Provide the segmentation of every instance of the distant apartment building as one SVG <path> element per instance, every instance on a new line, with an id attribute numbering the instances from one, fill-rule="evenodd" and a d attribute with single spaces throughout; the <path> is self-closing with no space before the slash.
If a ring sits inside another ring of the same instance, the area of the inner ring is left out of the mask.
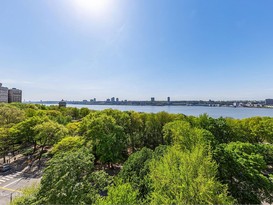
<path id="1" fill-rule="evenodd" d="M 22 90 L 17 89 L 15 88 L 11 88 L 13 89 L 9 89 L 8 92 L 8 101 L 9 103 L 16 102 L 22 102 Z"/>
<path id="2" fill-rule="evenodd" d="M 0 103 L 8 103 L 8 88 L 6 87 L 2 87 L 2 83 L 0 83 Z"/>
<path id="3" fill-rule="evenodd" d="M 151 97 L 151 102 L 155 102 L 155 98 L 153 97 Z"/>
<path id="4" fill-rule="evenodd" d="M 170 97 L 167 97 L 167 102 L 170 103 Z"/>
<path id="5" fill-rule="evenodd" d="M 115 102 L 115 97 L 112 97 L 111 100 L 111 102 Z"/>
<path id="6" fill-rule="evenodd" d="M 265 102 L 266 105 L 273 105 L 273 99 L 266 99 Z"/>
<path id="7" fill-rule="evenodd" d="M 61 108 L 62 107 L 66 107 L 67 103 L 63 100 L 59 102 L 59 107 Z"/>

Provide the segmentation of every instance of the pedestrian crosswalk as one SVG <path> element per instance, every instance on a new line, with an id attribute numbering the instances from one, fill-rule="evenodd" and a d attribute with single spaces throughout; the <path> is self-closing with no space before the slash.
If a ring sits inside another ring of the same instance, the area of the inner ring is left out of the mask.
<path id="1" fill-rule="evenodd" d="M 0 185 L 18 176 L 23 173 L 22 172 L 22 171 L 18 172 L 15 172 L 15 173 L 4 176 L 0 176 Z"/>

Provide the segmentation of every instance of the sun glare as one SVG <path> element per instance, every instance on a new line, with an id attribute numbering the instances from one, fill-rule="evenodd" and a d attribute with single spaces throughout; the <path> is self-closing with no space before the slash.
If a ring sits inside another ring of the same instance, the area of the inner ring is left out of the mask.
<path id="1" fill-rule="evenodd" d="M 78 11 L 80 13 L 85 15 L 98 17 L 107 15 L 109 12 L 110 7 L 111 9 L 111 4 L 112 0 L 74 0 L 74 5 Z"/>

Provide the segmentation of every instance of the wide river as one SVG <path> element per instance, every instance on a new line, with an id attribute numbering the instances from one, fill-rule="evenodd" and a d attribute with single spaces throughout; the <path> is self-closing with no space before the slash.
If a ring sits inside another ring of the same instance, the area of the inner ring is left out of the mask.
<path id="1" fill-rule="evenodd" d="M 155 113 L 163 111 L 170 113 L 176 113 L 174 114 L 181 113 L 187 115 L 198 116 L 205 113 L 214 118 L 225 117 L 237 118 L 238 119 L 247 118 L 257 116 L 266 116 L 273 117 L 273 109 L 265 108 L 250 108 L 236 107 L 238 108 L 230 107 L 216 107 L 194 106 L 137 106 L 115 105 L 80 105 L 68 104 L 67 107 L 75 107 L 79 108 L 86 107 L 93 110 L 102 110 L 111 108 L 112 109 L 116 109 L 122 111 L 128 111 L 132 110 L 138 112 Z"/>

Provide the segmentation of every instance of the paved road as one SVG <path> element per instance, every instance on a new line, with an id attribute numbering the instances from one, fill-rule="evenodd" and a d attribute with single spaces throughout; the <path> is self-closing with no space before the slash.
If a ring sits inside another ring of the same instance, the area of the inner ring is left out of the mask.
<path id="1" fill-rule="evenodd" d="M 25 187 L 29 186 L 40 181 L 40 178 L 33 178 L 25 173 L 24 174 L 24 170 L 20 171 L 18 171 L 11 173 L 0 173 L 0 205 L 5 205 L 9 204 L 12 198 L 21 194 L 21 192 L 20 190 Z"/>

